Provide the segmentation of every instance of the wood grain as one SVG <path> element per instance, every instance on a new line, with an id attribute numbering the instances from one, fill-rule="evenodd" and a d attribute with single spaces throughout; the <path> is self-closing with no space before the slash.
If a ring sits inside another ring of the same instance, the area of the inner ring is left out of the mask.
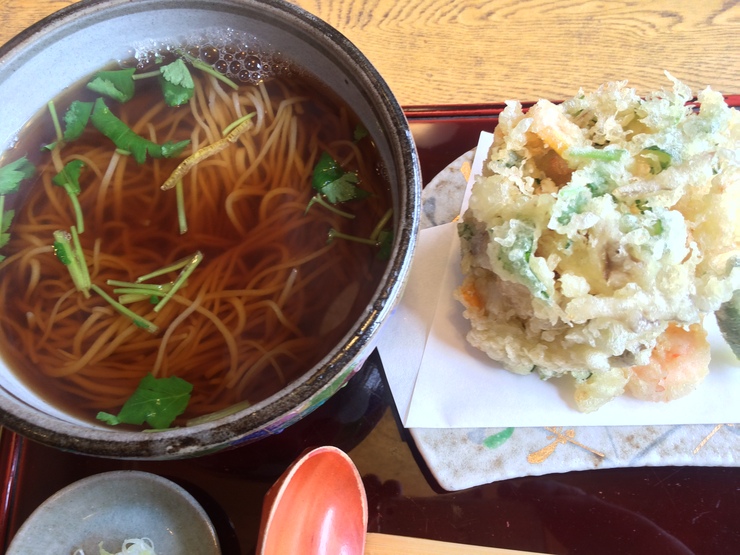
<path id="1" fill-rule="evenodd" d="M 628 80 L 641 94 L 667 85 L 662 71 L 666 69 L 696 90 L 708 85 L 726 94 L 740 94 L 740 1 L 728 0 L 403 0 L 296 0 L 296 4 L 327 21 L 354 42 L 383 75 L 403 106 L 497 102 L 507 99 L 566 98 L 582 87 L 591 89 L 608 80 Z M 65 0 L 3 0 L 0 4 L 0 44 L 5 42 L 30 24 L 71 3 Z"/>
<path id="2" fill-rule="evenodd" d="M 364 555 L 491 555 L 538 555 L 536 553 L 490 547 L 483 547 L 423 539 L 373 533 L 367 533 Z"/>

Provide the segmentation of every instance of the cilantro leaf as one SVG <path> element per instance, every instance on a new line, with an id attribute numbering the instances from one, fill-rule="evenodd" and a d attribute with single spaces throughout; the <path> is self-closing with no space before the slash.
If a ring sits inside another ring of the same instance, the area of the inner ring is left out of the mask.
<path id="1" fill-rule="evenodd" d="M 356 186 L 358 179 L 357 175 L 353 173 L 345 173 L 337 179 L 327 184 L 322 188 L 321 192 L 327 199 L 330 203 L 335 203 L 366 198 L 370 193 Z"/>
<path id="2" fill-rule="evenodd" d="M 173 107 L 187 103 L 194 94 L 194 82 L 185 62 L 179 58 L 177 60 L 160 68 L 161 76 L 160 81 L 166 104 Z"/>
<path id="3" fill-rule="evenodd" d="M 142 425 L 146 421 L 152 428 L 159 429 L 168 428 L 178 415 L 183 413 L 187 406 L 193 386 L 186 381 L 175 376 L 164 378 L 156 378 L 149 373 L 141 381 L 138 387 L 131 397 L 125 402 L 118 415 L 102 412 L 98 413 L 97 418 L 111 425 L 124 424 Z"/>
<path id="4" fill-rule="evenodd" d="M 63 137 L 65 141 L 73 141 L 81 136 L 90 118 L 93 107 L 93 102 L 72 101 L 64 117 L 65 125 L 65 129 Z"/>
<path id="5" fill-rule="evenodd" d="M 9 229 L 15 214 L 14 209 L 6 210 L 2 215 L 2 220 L 0 223 L 0 248 L 4 247 L 8 242 L 10 238 L 10 234 L 8 232 Z M 4 257 L 0 257 L 1 262 Z"/>
<path id="6" fill-rule="evenodd" d="M 75 159 L 66 164 L 61 171 L 52 178 L 52 181 L 55 185 L 63 187 L 68 193 L 78 195 L 80 191 L 79 179 L 81 171 L 85 166 L 83 161 Z"/>
<path id="7" fill-rule="evenodd" d="M 340 178 L 344 172 L 336 160 L 335 161 L 328 152 L 323 152 L 314 168 L 312 178 L 312 185 L 314 189 L 320 192 L 327 184 Z"/>
<path id="8" fill-rule="evenodd" d="M 353 133 L 353 138 L 355 142 L 358 142 L 369 135 L 368 131 L 360 122 L 356 127 Z"/>
<path id="9" fill-rule="evenodd" d="M 28 160 L 26 156 L 24 156 L 0 168 L 0 195 L 5 195 L 17 191 L 20 183 L 22 181 L 33 176 L 35 172 L 35 168 Z"/>
<path id="10" fill-rule="evenodd" d="M 393 244 L 394 235 L 392 231 L 388 230 L 384 230 L 380 232 L 378 238 L 379 250 L 376 256 L 381 260 L 389 260 Z"/>
<path id="11" fill-rule="evenodd" d="M 323 152 L 314 169 L 312 177 L 312 187 L 326 197 L 329 202 L 336 203 L 365 198 L 370 195 L 368 192 L 356 186 L 359 177 L 354 173 L 344 171 L 336 160 L 328 152 Z"/>
<path id="12" fill-rule="evenodd" d="M 0 168 L 0 247 L 5 246 L 8 242 L 10 237 L 8 233 L 14 214 L 14 210 L 5 210 L 5 195 L 9 194 L 17 191 L 21 182 L 25 179 L 32 177 L 35 173 L 35 169 L 25 156 L 24 156 Z M 4 256 L 0 256 L 0 262 L 6 258 Z"/>
<path id="13" fill-rule="evenodd" d="M 91 116 L 91 120 L 94 126 L 113 142 L 117 148 L 130 152 L 138 163 L 145 163 L 147 154 L 154 158 L 168 158 L 176 156 L 189 144 L 189 140 L 177 142 L 169 141 L 162 145 L 154 143 L 136 134 L 122 121 L 112 113 L 105 103 L 102 98 L 97 98 Z"/>
<path id="14" fill-rule="evenodd" d="M 14 217 L 15 213 L 14 209 L 11 209 L 4 212 L 3 214 L 0 232 L 7 233 Z"/>
<path id="15" fill-rule="evenodd" d="M 168 106 L 173 107 L 179 106 L 187 103 L 194 94 L 194 88 L 189 88 L 172 83 L 163 78 L 160 79 L 160 83 L 165 101 Z"/>
<path id="16" fill-rule="evenodd" d="M 133 75 L 136 68 L 128 68 L 128 69 L 98 72 L 87 85 L 87 88 L 101 94 L 123 103 L 134 97 L 134 84 Z"/>
<path id="17" fill-rule="evenodd" d="M 194 89 L 195 84 L 185 62 L 179 58 L 177 60 L 160 68 L 162 76 L 166 81 L 172 84 L 181 86 L 190 89 Z"/>
<path id="18" fill-rule="evenodd" d="M 185 140 L 177 142 L 168 141 L 161 145 L 154 144 L 154 148 L 150 150 L 150 155 L 155 158 L 170 158 L 178 156 L 183 151 L 186 146 L 190 144 L 190 140 Z"/>

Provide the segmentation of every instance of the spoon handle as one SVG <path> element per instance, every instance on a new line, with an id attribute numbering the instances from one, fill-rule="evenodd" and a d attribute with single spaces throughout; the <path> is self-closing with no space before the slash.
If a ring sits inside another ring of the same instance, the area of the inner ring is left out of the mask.
<path id="1" fill-rule="evenodd" d="M 373 533 L 367 533 L 364 555 L 397 555 L 401 552 L 405 555 L 538 555 L 532 552 L 504 549 L 500 548 L 475 546 L 424 539 Z"/>

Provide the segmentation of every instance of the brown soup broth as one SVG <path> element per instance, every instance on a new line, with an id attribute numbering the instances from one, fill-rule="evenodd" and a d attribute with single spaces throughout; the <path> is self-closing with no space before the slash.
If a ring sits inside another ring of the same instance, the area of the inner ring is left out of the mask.
<path id="1" fill-rule="evenodd" d="M 156 79 L 137 81 L 135 98 L 123 105 L 105 98 L 106 105 L 138 134 L 158 143 L 188 139 L 192 143 L 175 159 L 150 159 L 140 165 L 130 156 L 115 154 L 115 145 L 89 124 L 82 137 L 57 151 L 64 163 L 76 158 L 85 161 L 79 198 L 86 227 L 80 238 L 92 281 L 116 299 L 108 279 L 133 282 L 140 276 L 201 250 L 204 258 L 183 287 L 158 314 L 147 299 L 126 305 L 160 327 L 155 335 L 139 328 L 93 292 L 88 299 L 75 289 L 68 271 L 52 252 L 53 232 L 76 224 L 72 205 L 65 191 L 50 182 L 56 172 L 51 154 L 39 148 L 55 139 L 48 111 L 40 114 L 3 158 L 6 163 L 26 154 L 38 170 L 35 178 L 5 200 L 16 212 L 0 269 L 0 293 L 4 309 L 0 325 L 2 357 L 24 382 L 52 404 L 85 419 L 93 419 L 99 410 L 116 413 L 148 372 L 158 377 L 177 375 L 193 384 L 192 400 L 182 420 L 217 411 L 240 401 L 259 402 L 301 375 L 330 351 L 367 305 L 385 267 L 376 247 L 340 239 L 327 243 L 328 229 L 367 238 L 390 206 L 390 194 L 380 158 L 370 138 L 354 139 L 358 121 L 348 106 L 312 79 L 295 74 L 271 77 L 258 84 L 241 85 L 237 93 L 194 70 L 196 96 L 187 106 L 165 107 Z M 328 151 L 346 171 L 359 173 L 359 186 L 372 193 L 368 199 L 344 202 L 338 207 L 356 216 L 350 220 L 315 204 L 306 212 L 311 196 L 311 171 L 322 151 Z M 175 189 L 162 191 L 160 186 L 185 156 L 220 139 L 221 130 L 240 115 L 254 111 L 253 126 L 235 144 L 202 161 L 183 177 L 182 191 L 189 230 L 179 233 Z M 55 101 L 60 118 L 72 100 L 91 100 L 99 96 L 80 85 Z M 175 280 L 177 270 L 149 281 L 156 284 Z"/>

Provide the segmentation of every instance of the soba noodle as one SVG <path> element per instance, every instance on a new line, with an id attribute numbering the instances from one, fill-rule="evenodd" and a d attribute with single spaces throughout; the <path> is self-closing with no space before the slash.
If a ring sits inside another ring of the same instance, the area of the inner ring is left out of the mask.
<path id="1" fill-rule="evenodd" d="M 137 133 L 156 143 L 189 139 L 192 145 L 176 160 L 152 159 L 141 165 L 114 150 L 114 145 L 91 128 L 81 139 L 55 151 L 56 160 L 40 159 L 41 176 L 17 211 L 1 269 L 0 296 L 5 307 L 0 317 L 0 339 L 6 360 L 27 382 L 58 403 L 78 407 L 88 417 L 120 407 L 148 372 L 157 377 L 177 375 L 195 386 L 185 417 L 205 415 L 240 402 L 261 400 L 301 374 L 329 351 L 369 299 L 383 266 L 372 247 L 339 240 L 327 243 L 327 231 L 334 226 L 358 235 L 368 235 L 389 206 L 388 191 L 379 174 L 379 161 L 368 139 L 364 147 L 351 139 L 356 119 L 344 106 L 300 80 L 275 79 L 232 92 L 211 77 L 196 76 L 196 89 L 188 106 L 174 109 L 152 100 L 157 91 L 141 94 L 120 108 L 118 116 Z M 139 329 L 94 293 L 88 300 L 75 290 L 66 267 L 55 258 L 51 244 L 53 231 L 74 226 L 74 215 L 65 193 L 51 181 L 61 165 L 75 159 L 85 162 L 79 199 L 85 218 L 85 231 L 80 237 L 92 281 L 112 294 L 106 280 L 134 281 L 140 276 L 201 250 L 205 259 L 158 314 L 146 300 L 127 306 L 160 327 L 156 336 Z M 346 220 L 321 207 L 306 208 L 312 195 L 311 172 L 323 150 L 329 152 L 345 169 L 357 171 L 372 197 L 357 204 L 355 220 Z M 175 190 L 163 191 L 160 186 L 188 154 L 218 141 L 227 125 L 252 112 L 252 127 L 233 144 L 194 166 L 183 176 L 182 193 L 187 212 L 188 232 L 179 234 Z M 358 291 L 340 321 L 323 321 L 333 301 L 343 290 Z M 49 137 L 35 137 L 20 146 L 48 142 Z"/>

